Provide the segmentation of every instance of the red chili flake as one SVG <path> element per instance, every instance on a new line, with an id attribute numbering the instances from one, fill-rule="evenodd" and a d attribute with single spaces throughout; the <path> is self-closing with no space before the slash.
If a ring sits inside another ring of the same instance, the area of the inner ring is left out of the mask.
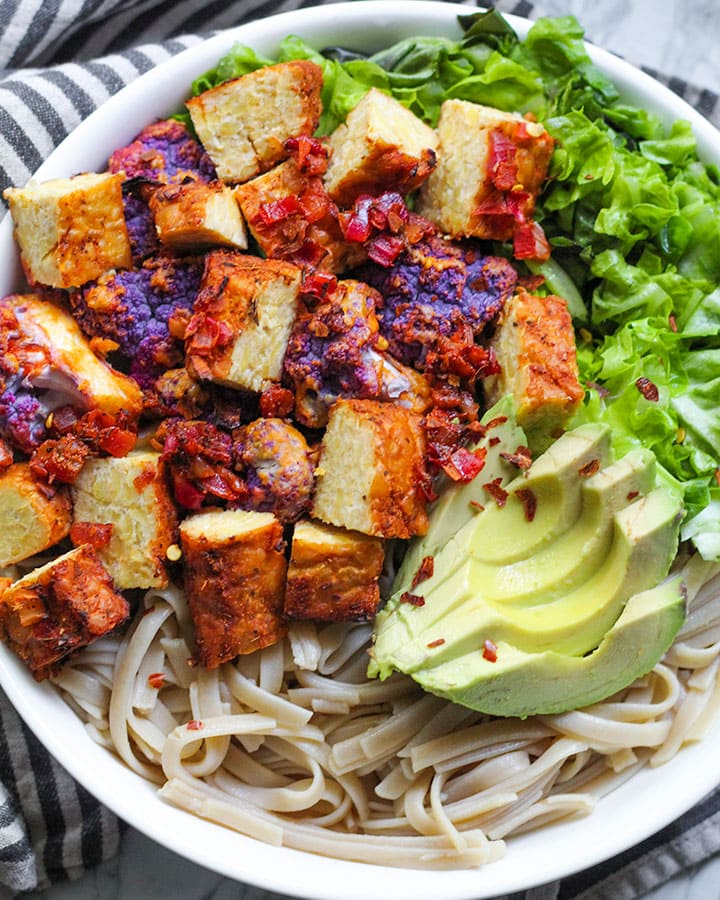
<path id="1" fill-rule="evenodd" d="M 500 453 L 501 458 L 523 470 L 527 469 L 531 466 L 532 462 L 531 452 L 529 448 L 523 445 L 519 445 L 516 449 L 514 453 L 504 452 Z"/>
<path id="2" fill-rule="evenodd" d="M 486 429 L 494 428 L 506 423 L 509 419 L 505 416 L 499 416 L 494 418 L 488 422 L 485 426 Z"/>
<path id="3" fill-rule="evenodd" d="M 70 529 L 70 539 L 74 546 L 88 545 L 97 550 L 104 548 L 111 542 L 113 527 L 112 523 L 99 523 L 75 521 Z"/>
<path id="4" fill-rule="evenodd" d="M 720 469 L 716 469 L 714 473 L 714 476 L 717 484 L 720 486 Z"/>
<path id="5" fill-rule="evenodd" d="M 186 726 L 187 730 L 200 730 L 204 727 L 204 723 L 199 720 L 190 720 Z"/>
<path id="6" fill-rule="evenodd" d="M 583 478 L 586 478 L 591 476 L 598 472 L 600 468 L 600 460 L 596 458 L 586 463 L 578 469 L 578 475 Z"/>
<path id="7" fill-rule="evenodd" d="M 417 607 L 422 607 L 425 603 L 425 597 L 408 592 L 404 592 L 400 598 L 400 603 L 407 603 L 411 605 Z M 415 586 L 413 583 L 413 587 Z"/>
<path id="8" fill-rule="evenodd" d="M 160 672 L 152 673 L 148 676 L 148 684 L 153 688 L 158 690 L 164 687 L 164 673 Z M 191 726 L 188 724 L 188 728 Z M 203 723 L 199 723 L 200 725 Z"/>
<path id="9" fill-rule="evenodd" d="M 482 485 L 487 492 L 499 507 L 504 507 L 507 500 L 508 494 L 501 486 L 502 477 L 498 477 L 492 481 Z"/>
<path id="10" fill-rule="evenodd" d="M 659 398 L 659 391 L 656 385 L 646 377 L 640 377 L 635 382 L 636 386 L 640 392 L 648 401 L 657 402 Z"/>
<path id="11" fill-rule="evenodd" d="M 478 501 L 474 500 L 470 500 L 469 502 L 470 506 L 479 511 L 484 511 L 485 507 L 485 506 Z"/>
<path id="12" fill-rule="evenodd" d="M 527 488 L 520 488 L 514 492 L 515 494 L 523 505 L 524 509 L 525 519 L 529 522 L 533 521 L 536 513 L 537 505 L 537 500 L 532 490 Z"/>
<path id="13" fill-rule="evenodd" d="M 497 445 L 501 442 L 501 439 L 497 437 L 493 437 L 489 439 L 488 443 L 490 447 L 493 447 Z"/>
<path id="14" fill-rule="evenodd" d="M 638 491 L 632 491 L 627 494 L 626 498 L 629 503 L 638 497 L 640 492 Z"/>
<path id="15" fill-rule="evenodd" d="M 485 640 L 484 642 L 483 657 L 490 662 L 497 662 L 497 646 L 490 640 Z"/>
<path id="16" fill-rule="evenodd" d="M 431 554 L 424 557 L 411 583 L 411 588 L 413 589 L 420 583 L 432 577 L 434 570 L 434 558 Z"/>
<path id="17" fill-rule="evenodd" d="M 430 649 L 438 647 L 446 643 L 444 638 L 439 638 L 429 643 L 425 646 Z"/>
<path id="18" fill-rule="evenodd" d="M 669 321 L 669 326 L 672 331 L 676 333 L 678 329 L 675 316 L 670 313 L 668 323 Z"/>
<path id="19" fill-rule="evenodd" d="M 291 194 L 279 199 L 275 201 L 271 201 L 260 204 L 258 211 L 263 224 L 269 226 L 285 220 L 289 216 L 299 211 L 300 206 L 297 195 Z"/>

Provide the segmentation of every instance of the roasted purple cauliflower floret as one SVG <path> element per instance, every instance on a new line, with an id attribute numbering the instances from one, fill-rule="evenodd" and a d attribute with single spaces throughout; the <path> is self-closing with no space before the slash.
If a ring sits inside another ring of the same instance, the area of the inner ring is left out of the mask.
<path id="1" fill-rule="evenodd" d="M 210 182 L 217 179 L 214 165 L 202 146 L 182 123 L 174 120 L 162 120 L 145 127 L 128 146 L 117 149 L 111 156 L 108 165 L 109 172 L 121 172 L 126 180 L 138 178 L 162 184 L 179 183 L 189 179 L 196 181 Z"/>
<path id="2" fill-rule="evenodd" d="M 30 453 L 47 438 L 46 420 L 49 410 L 32 391 L 32 389 L 24 385 L 22 379 L 16 375 L 5 376 L 0 362 L 0 436 L 25 453 Z"/>
<path id="3" fill-rule="evenodd" d="M 381 335 L 387 340 L 390 353 L 398 359 L 422 370 L 426 368 L 428 351 L 435 351 L 449 340 L 470 346 L 486 325 L 495 319 L 514 290 L 517 280 L 517 272 L 505 258 L 483 255 L 478 246 L 469 242 L 460 244 L 432 236 L 408 247 L 391 268 L 369 263 L 358 275 L 379 291 L 383 298 L 377 310 Z"/>
<path id="4" fill-rule="evenodd" d="M 199 288 L 203 263 L 195 258 L 154 257 L 145 261 L 141 267 L 108 274 L 72 293 L 71 302 L 75 318 L 88 336 L 105 338 L 117 342 L 120 351 L 130 362 L 130 373 L 144 390 L 151 389 L 159 375 L 166 370 L 182 364 L 184 346 L 170 335 L 169 319 L 184 309 L 190 313 Z"/>
<path id="5" fill-rule="evenodd" d="M 272 512 L 284 523 L 296 522 L 309 509 L 314 483 L 314 467 L 307 442 L 300 432 L 282 419 L 261 417 L 233 433 L 236 467 L 244 479 L 248 489 L 248 496 L 234 503 L 238 508 Z"/>
<path id="6" fill-rule="evenodd" d="M 123 198 L 124 212 L 131 248 L 132 257 L 134 265 L 140 265 L 145 259 L 159 251 L 160 245 L 151 211 L 148 205 L 142 198 L 130 192 L 125 194 Z"/>
<path id="7" fill-rule="evenodd" d="M 285 355 L 284 371 L 295 387 L 296 399 L 295 413 L 298 421 L 309 427 L 323 427 L 327 422 L 328 409 L 339 396 L 374 398 L 380 393 L 380 375 L 376 356 L 370 352 L 377 345 L 378 325 L 374 305 L 380 298 L 375 290 L 359 282 L 348 280 L 339 282 L 332 294 L 313 309 L 300 314 L 297 318 Z"/>

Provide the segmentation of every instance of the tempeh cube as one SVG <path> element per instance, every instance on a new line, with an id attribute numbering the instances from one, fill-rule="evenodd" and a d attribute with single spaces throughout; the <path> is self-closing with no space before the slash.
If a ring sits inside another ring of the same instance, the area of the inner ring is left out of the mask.
<path id="1" fill-rule="evenodd" d="M 203 92 L 186 103 L 196 131 L 223 181 L 234 183 L 243 182 L 268 169 L 288 156 L 283 144 L 289 137 L 313 134 L 318 124 L 321 111 L 320 95 L 323 79 L 321 67 L 309 60 L 294 60 L 259 69 Z"/>
<path id="2" fill-rule="evenodd" d="M 361 193 L 376 194 L 386 190 L 392 190 L 404 194 L 419 187 L 435 168 L 438 142 L 436 133 L 398 101 L 373 87 L 347 116 L 346 120 L 328 138 L 332 153 L 325 177 L 325 185 L 330 195 L 342 206 L 350 206 Z"/>
<path id="3" fill-rule="evenodd" d="M 32 183 L 23 188 L 7 188 L 3 195 L 8 203 L 15 227 L 15 236 L 20 247 L 22 263 L 31 282 L 59 288 L 76 287 L 100 276 L 109 269 L 130 267 L 132 263 L 131 249 L 124 214 L 122 195 L 122 175 L 106 173 L 100 174 L 87 173 L 68 178 L 55 179 L 38 184 Z"/>
<path id="4" fill-rule="evenodd" d="M 219 249 L 208 254 L 202 284 L 194 306 L 195 313 L 187 330 L 186 357 L 188 368 L 195 377 L 250 391 L 260 391 L 266 381 L 278 381 L 281 375 L 284 355 L 297 308 L 301 279 L 301 269 L 293 264 L 278 260 L 267 260 Z"/>
<path id="5" fill-rule="evenodd" d="M 129 606 L 125 598 L 115 590 L 111 579 L 91 548 L 82 546 L 31 572 L 0 593 L 0 637 L 28 665 L 37 681 L 47 678 L 68 655 L 111 631 L 128 618 Z"/>
<path id="6" fill-rule="evenodd" d="M 119 589 L 165 587 L 168 583 L 166 550 L 177 540 L 177 514 L 170 496 L 159 454 L 151 451 L 137 451 L 121 458 L 100 458 L 87 461 L 72 487 L 74 524 L 111 525 L 109 542 L 96 551 Z"/>
<path id="7" fill-rule="evenodd" d="M 32 476 L 29 463 L 14 463 L 0 475 L 0 567 L 21 561 L 54 545 L 69 533 L 71 521 L 71 507 L 70 500 L 64 488 L 41 491 Z"/>
<path id="8" fill-rule="evenodd" d="M 292 543 L 292 554 L 288 569 L 284 609 L 287 618 L 329 621 L 373 620 L 380 601 L 379 578 L 384 564 L 384 547 L 381 539 L 316 522 L 302 521 L 295 526 Z"/>
<path id="9" fill-rule="evenodd" d="M 171 185 L 159 188 L 152 192 L 149 203 L 160 240 L 167 246 L 180 250 L 200 249 L 216 246 L 247 249 L 247 236 L 244 223 L 234 190 L 220 182 L 209 183 L 195 182 Z"/>
<path id="10" fill-rule="evenodd" d="M 250 230 L 263 254 L 268 257 L 290 259 L 302 249 L 305 242 L 311 242 L 326 251 L 326 256 L 318 263 L 318 268 L 335 273 L 340 273 L 364 261 L 366 254 L 361 244 L 348 242 L 344 239 L 336 217 L 332 215 L 330 199 L 319 176 L 311 176 L 301 172 L 294 159 L 289 159 L 267 172 L 238 187 L 237 194 L 241 209 Z M 274 212 L 284 204 L 290 211 L 282 214 Z"/>
<path id="11" fill-rule="evenodd" d="M 286 634 L 286 627 L 281 617 L 287 565 L 284 553 L 283 529 L 281 523 L 270 513 L 212 509 L 192 516 L 183 521 L 180 528 L 187 596 L 195 629 L 198 663 L 207 668 L 213 668 L 242 654 L 247 654 L 277 642 Z"/>
<path id="12" fill-rule="evenodd" d="M 339 399 L 330 410 L 328 426 L 323 438 L 312 511 L 313 516 L 321 521 L 375 536 L 406 538 L 426 532 L 428 524 L 423 488 L 426 475 L 424 455 L 425 439 L 418 415 L 400 406 L 368 400 Z"/>
<path id="13" fill-rule="evenodd" d="M 537 196 L 545 179 L 555 143 L 542 124 L 529 121 L 519 115 L 466 101 L 451 99 L 443 103 L 438 124 L 439 145 L 437 166 L 420 191 L 418 212 L 434 221 L 450 237 L 474 237 L 499 240 L 511 239 L 519 222 L 531 219 Z"/>
<path id="14" fill-rule="evenodd" d="M 541 444 L 547 443 L 559 434 L 584 397 L 584 390 L 579 381 L 574 332 L 571 318 L 565 300 L 556 296 L 538 297 L 520 288 L 505 306 L 492 342 L 501 371 L 499 375 L 484 380 L 487 399 L 492 403 L 508 393 L 514 396 L 518 423 Z"/>

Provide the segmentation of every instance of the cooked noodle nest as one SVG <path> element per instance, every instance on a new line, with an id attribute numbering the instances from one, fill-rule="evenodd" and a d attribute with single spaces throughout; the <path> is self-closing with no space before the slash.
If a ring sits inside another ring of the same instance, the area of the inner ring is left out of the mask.
<path id="1" fill-rule="evenodd" d="M 105 637 L 75 656 L 53 680 L 96 741 L 118 754 L 134 772 L 158 785 L 160 796 L 185 810 L 263 841 L 338 858 L 399 867 L 456 868 L 481 866 L 503 855 L 505 838 L 561 819 L 589 813 L 598 799 L 645 766 L 664 764 L 688 742 L 702 739 L 718 706 L 717 676 L 720 658 L 720 566 L 693 556 L 682 565 L 689 601 L 688 619 L 663 662 L 620 694 L 582 710 L 524 719 L 494 719 L 423 692 L 410 678 L 397 674 L 383 682 L 366 679 L 371 626 L 364 624 L 317 626 L 308 622 L 295 623 L 284 641 L 214 670 L 190 667 L 192 628 L 183 591 L 175 587 L 150 591 L 127 634 Z"/>

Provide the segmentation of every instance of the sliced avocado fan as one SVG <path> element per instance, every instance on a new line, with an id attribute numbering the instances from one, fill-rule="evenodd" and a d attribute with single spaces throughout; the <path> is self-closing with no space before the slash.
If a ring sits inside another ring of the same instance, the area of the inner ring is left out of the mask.
<path id="1" fill-rule="evenodd" d="M 517 716 L 564 711 L 605 698 L 650 670 L 668 648 L 684 618 L 683 588 L 677 579 L 662 583 L 676 554 L 682 509 L 680 498 L 664 487 L 656 487 L 654 455 L 647 450 L 634 450 L 615 463 L 611 457 L 609 428 L 591 423 L 564 434 L 524 472 L 511 479 L 495 474 L 502 459 L 498 450 L 475 481 L 485 484 L 497 477 L 503 489 L 493 503 L 473 504 L 479 485 L 452 486 L 450 500 L 441 500 L 431 514 L 428 534 L 413 544 L 396 579 L 392 597 L 376 619 L 370 674 L 385 678 L 395 669 L 410 675 L 427 690 L 474 709 L 501 716 Z M 423 558 L 433 556 L 432 576 L 415 584 Z M 449 511 L 454 510 L 457 529 L 453 535 Z M 514 442 L 518 432 L 506 427 Z"/>

